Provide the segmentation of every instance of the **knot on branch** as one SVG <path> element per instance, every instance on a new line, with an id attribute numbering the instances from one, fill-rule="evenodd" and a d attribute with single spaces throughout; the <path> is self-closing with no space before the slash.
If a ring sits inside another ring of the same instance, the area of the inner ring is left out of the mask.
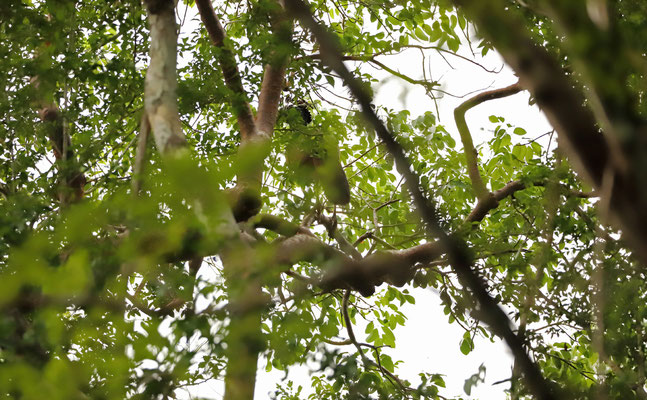
<path id="1" fill-rule="evenodd" d="M 495 195 L 491 192 L 487 192 L 486 194 L 479 199 L 475 207 L 469 215 L 466 221 L 476 222 L 480 221 L 487 215 L 489 211 L 497 207 L 499 202 Z"/>
<path id="2" fill-rule="evenodd" d="M 148 10 L 151 15 L 159 14 L 165 11 L 172 10 L 175 8 L 175 0 L 143 0 Z"/>
<path id="3" fill-rule="evenodd" d="M 242 184 L 240 184 L 232 188 L 225 189 L 224 193 L 233 213 L 236 222 L 241 222 L 246 221 L 259 213 L 262 206 L 262 202 L 260 192 L 257 188 Z"/>

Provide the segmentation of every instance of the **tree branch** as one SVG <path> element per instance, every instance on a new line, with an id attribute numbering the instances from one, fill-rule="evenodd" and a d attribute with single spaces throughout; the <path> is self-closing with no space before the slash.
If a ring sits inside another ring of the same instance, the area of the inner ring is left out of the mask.
<path id="1" fill-rule="evenodd" d="M 490 211 L 498 206 L 499 201 L 511 195 L 517 191 L 525 189 L 525 185 L 520 181 L 511 181 L 502 188 L 479 200 L 474 208 L 465 220 L 464 225 L 471 224 L 475 222 L 480 222 Z"/>
<path id="2" fill-rule="evenodd" d="M 177 87 L 177 75 L 176 71 L 177 55 L 177 36 L 174 7 L 174 2 L 170 0 L 147 0 L 146 4 L 149 12 L 150 34 L 151 41 L 150 50 L 150 62 L 145 81 L 145 112 L 151 127 L 157 148 L 163 154 L 168 154 L 186 147 L 186 139 L 183 133 L 178 111 L 176 91 Z"/>
<path id="3" fill-rule="evenodd" d="M 77 161 L 71 146 L 71 138 L 64 125 L 64 120 L 56 105 L 52 104 L 43 107 L 39 112 L 41 120 L 46 126 L 47 131 L 55 158 L 58 171 L 57 196 L 61 207 L 78 202 L 83 197 L 84 191 L 84 187 L 87 182 L 86 177 L 80 169 Z"/>
<path id="4" fill-rule="evenodd" d="M 237 119 L 240 130 L 242 142 L 246 142 L 256 135 L 257 130 L 252 111 L 247 100 L 247 98 L 238 69 L 234 54 L 227 46 L 227 42 L 226 33 L 215 13 L 210 0 L 196 0 L 196 4 L 202 21 L 214 45 L 220 49 L 219 60 L 220 67 L 227 87 L 231 90 L 232 94 L 231 99 L 233 109 Z"/>
<path id="5" fill-rule="evenodd" d="M 290 53 L 288 50 L 291 43 L 293 28 L 292 20 L 286 16 L 280 2 L 275 2 L 276 10 L 270 10 L 270 21 L 273 27 L 274 33 L 281 42 L 273 49 L 269 62 L 265 67 L 264 74 L 259 97 L 259 103 L 256 120 L 258 130 L 271 137 L 277 119 L 279 103 L 281 95 L 285 82 L 285 70 L 288 63 Z"/>
<path id="6" fill-rule="evenodd" d="M 133 170 L 132 189 L 134 195 L 138 195 L 142 186 L 144 165 L 146 161 L 147 144 L 151 128 L 149 120 L 146 111 L 143 111 L 141 120 L 135 159 Z"/>
<path id="7" fill-rule="evenodd" d="M 493 90 L 481 93 L 465 101 L 454 110 L 454 117 L 463 145 L 467 165 L 467 169 L 475 192 L 479 200 L 485 199 L 489 194 L 480 174 L 478 164 L 478 154 L 473 144 L 473 141 L 465 117 L 466 112 L 470 109 L 486 101 L 505 97 L 518 93 L 521 89 L 518 82 L 507 87 Z"/>
<path id="8" fill-rule="evenodd" d="M 329 236 L 335 239 L 339 245 L 341 250 L 356 260 L 361 260 L 362 256 L 360 252 L 353 246 L 339 230 L 338 227 L 336 217 L 327 217 L 321 211 L 317 215 L 317 220 L 327 229 Z"/>

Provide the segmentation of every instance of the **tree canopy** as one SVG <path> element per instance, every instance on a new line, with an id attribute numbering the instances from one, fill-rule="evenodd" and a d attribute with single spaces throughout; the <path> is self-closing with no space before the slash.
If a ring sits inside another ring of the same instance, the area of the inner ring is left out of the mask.
<path id="1" fill-rule="evenodd" d="M 11 0 L 0 3 L 0 189 L 0 397 L 23 399 L 175 399 L 202 382 L 223 378 L 225 400 L 253 400 L 257 368 L 282 370 L 307 362 L 316 365 L 309 382 L 281 382 L 274 395 L 276 399 L 448 399 L 442 375 L 423 369 L 418 376 L 401 375 L 395 342 L 397 327 L 418 316 L 404 314 L 401 308 L 422 293 L 440 296 L 448 324 L 461 326 L 460 352 L 471 353 L 477 336 L 504 342 L 515 359 L 506 389 L 510 399 L 647 399 L 645 350 L 647 235 L 647 62 L 647 4 L 639 0 L 356 0 L 251 0 L 213 3 L 209 0 Z M 487 52 L 498 52 L 519 81 L 467 95 L 453 113 L 454 121 L 439 121 L 438 105 L 454 94 L 429 63 L 431 56 L 488 70 L 481 62 Z M 554 128 L 548 134 L 509 122 L 509 110 L 501 109 L 480 124 L 491 128 L 473 136 L 465 114 L 484 103 L 526 91 Z M 425 91 L 429 110 L 419 115 L 378 104 L 373 99 L 380 82 L 375 70 Z M 414 52 L 421 62 L 418 74 L 408 75 L 393 64 Z M 477 374 L 466 380 L 466 395 L 481 377 Z"/>

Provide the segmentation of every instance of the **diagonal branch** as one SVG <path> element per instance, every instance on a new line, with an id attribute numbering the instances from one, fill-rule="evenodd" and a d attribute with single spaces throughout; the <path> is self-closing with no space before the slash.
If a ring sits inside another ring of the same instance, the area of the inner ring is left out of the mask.
<path id="1" fill-rule="evenodd" d="M 232 94 L 231 98 L 233 108 L 239 125 L 241 136 L 241 141 L 244 143 L 256 135 L 256 126 L 251 108 L 248 103 L 247 98 L 238 69 L 236 60 L 233 53 L 226 43 L 227 40 L 225 31 L 215 13 L 210 0 L 196 0 L 196 4 L 199 11 L 200 16 L 211 39 L 213 44 L 220 49 L 220 53 L 219 62 L 226 86 L 231 90 Z"/>

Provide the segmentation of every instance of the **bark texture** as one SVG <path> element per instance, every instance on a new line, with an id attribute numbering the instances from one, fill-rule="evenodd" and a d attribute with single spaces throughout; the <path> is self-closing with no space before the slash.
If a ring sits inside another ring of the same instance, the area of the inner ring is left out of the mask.
<path id="1" fill-rule="evenodd" d="M 162 154 L 167 154 L 186 146 L 186 139 L 183 133 L 179 116 L 177 102 L 177 74 L 176 70 L 177 56 L 177 30 L 174 9 L 174 2 L 170 0 L 147 1 L 149 16 L 151 42 L 150 47 L 150 62 L 145 81 L 145 110 L 152 131 L 156 146 Z"/>

